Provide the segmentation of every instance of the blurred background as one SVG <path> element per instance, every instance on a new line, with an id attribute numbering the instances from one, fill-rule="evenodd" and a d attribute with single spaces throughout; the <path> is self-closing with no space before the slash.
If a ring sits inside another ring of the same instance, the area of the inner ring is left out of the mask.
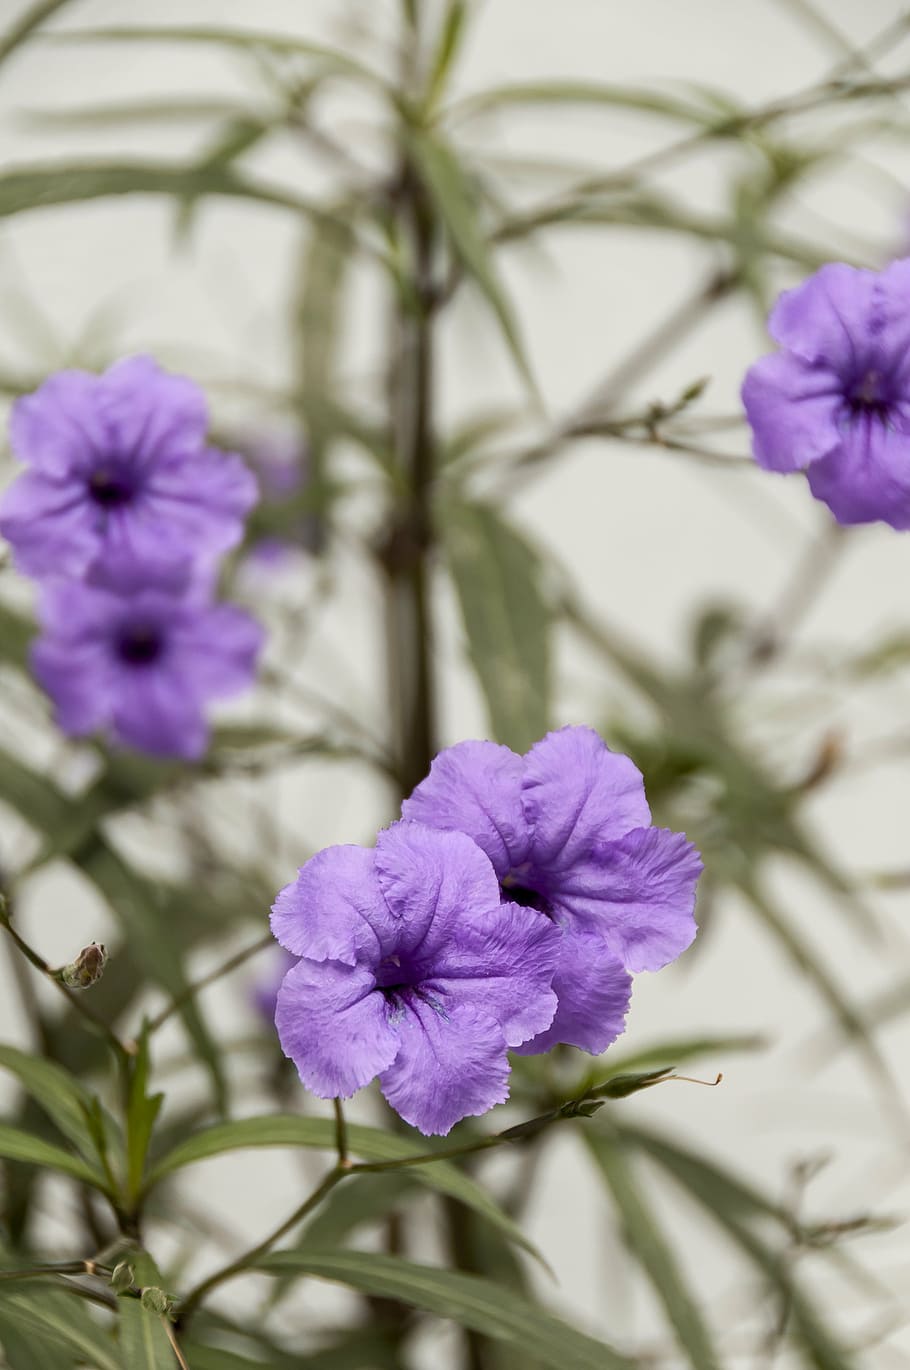
<path id="1" fill-rule="evenodd" d="M 22 666 L 30 587 L 3 565 L 0 865 L 16 882 L 19 923 L 54 965 L 94 938 L 120 950 L 94 994 L 127 1024 L 181 991 L 168 966 L 195 980 L 263 930 L 269 899 L 313 851 L 331 842 L 371 842 L 439 745 L 490 735 L 523 750 L 549 725 L 589 722 L 642 766 L 657 819 L 686 830 L 706 854 L 698 941 L 675 967 L 637 978 L 627 1033 L 603 1061 L 557 1060 L 559 1088 L 615 1061 L 680 1068 L 720 1087 L 668 1084 L 611 1106 L 616 1120 L 731 1170 L 806 1229 L 800 1236 L 685 1178 L 628 1138 L 643 1199 L 725 1367 L 840 1363 L 789 1341 L 793 1313 L 779 1271 L 793 1272 L 822 1326 L 868 1367 L 908 1364 L 908 1013 L 910 542 L 883 525 L 840 532 L 803 483 L 754 469 L 737 393 L 746 367 L 770 346 L 763 322 L 776 293 L 831 259 L 877 268 L 910 250 L 910 16 L 896 0 L 636 0 L 481 0 L 465 7 L 434 0 L 300 0 L 81 0 L 40 6 L 42 23 L 24 32 L 33 7 L 3 0 L 0 78 L 0 390 L 10 400 L 66 364 L 96 369 L 139 350 L 196 379 L 209 394 L 218 441 L 248 453 L 267 497 L 229 575 L 231 592 L 269 626 L 269 648 L 257 693 L 226 715 L 203 774 L 168 773 L 61 738 Z M 554 1270 L 508 1269 L 571 1322 L 651 1365 L 707 1365 L 634 1210 L 574 1125 L 549 1135 L 525 1173 L 511 1152 L 497 1153 L 476 1172 L 510 1201 Z M 199 995 L 199 1024 L 173 1017 L 157 1037 L 156 1058 L 174 1137 L 226 1102 L 238 1117 L 272 1107 L 319 1112 L 287 1072 L 253 1002 L 278 965 L 267 950 Z M 159 1261 L 205 1273 L 282 1218 L 301 1187 L 298 1155 L 245 1153 L 198 1166 L 153 1216 Z M 275 1345 L 309 1353 L 325 1330 L 363 1316 L 354 1296 L 311 1282 L 274 1312 Z M 36 1028 L 66 1036 L 52 990 L 3 965 L 2 1038 L 34 1049 Z M 447 1323 L 413 1328 L 407 1365 L 505 1364 Z M 73 1201 L 49 1184 L 13 1219 L 47 1250 L 72 1241 Z M 439 1259 L 448 1234 L 428 1198 L 398 1194 L 407 1253 Z M 100 777 L 109 801 L 90 838 L 44 832 L 80 816 Z M 499 1126 L 520 1120 L 554 1086 L 527 1069 Z M 415 469 L 415 396 L 424 395 L 434 470 Z M 262 1306 L 256 1280 L 223 1295 L 232 1317 Z M 349 1224 L 361 1248 L 385 1241 L 385 1209 L 372 1225 Z M 771 1267 L 736 1234 L 748 1218 L 774 1255 Z M 388 1125 L 381 1100 L 365 1094 L 351 1115 Z M 430 95 L 418 119 L 413 83 Z"/>

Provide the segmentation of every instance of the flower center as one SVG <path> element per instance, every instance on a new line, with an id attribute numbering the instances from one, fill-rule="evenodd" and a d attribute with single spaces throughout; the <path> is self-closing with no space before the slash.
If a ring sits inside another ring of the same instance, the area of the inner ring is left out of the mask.
<path id="1" fill-rule="evenodd" d="M 158 628 L 152 625 L 139 623 L 126 627 L 118 637 L 116 645 L 117 655 L 122 662 L 132 666 L 143 666 L 151 664 L 160 657 L 164 647 L 164 637 Z"/>
<path id="2" fill-rule="evenodd" d="M 122 473 L 109 466 L 100 466 L 92 474 L 89 480 L 89 493 L 95 502 L 105 508 L 115 507 L 128 502 L 135 493 L 133 484 Z"/>
<path id="3" fill-rule="evenodd" d="M 501 882 L 502 897 L 506 901 L 541 912 L 548 917 L 552 918 L 552 911 L 548 902 L 540 892 L 521 882 L 523 877 L 519 874 L 508 873 Z"/>
<path id="4" fill-rule="evenodd" d="M 891 400 L 886 379 L 880 371 L 869 369 L 849 388 L 845 397 L 848 414 L 855 419 L 865 415 L 885 421 L 891 409 Z"/>

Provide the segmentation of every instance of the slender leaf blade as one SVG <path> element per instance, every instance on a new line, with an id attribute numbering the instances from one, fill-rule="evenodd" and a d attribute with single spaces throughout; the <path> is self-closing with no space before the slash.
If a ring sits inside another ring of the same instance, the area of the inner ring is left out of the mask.
<path id="1" fill-rule="evenodd" d="M 0 1154 L 4 1159 L 17 1161 L 58 1171 L 102 1191 L 108 1192 L 103 1177 L 80 1158 L 45 1140 L 10 1124 L 0 1122 Z"/>
<path id="2" fill-rule="evenodd" d="M 256 1268 L 270 1273 L 310 1275 L 346 1285 L 374 1297 L 394 1299 L 442 1317 L 524 1351 L 530 1359 L 557 1370 L 630 1370 L 634 1363 L 603 1342 L 588 1337 L 507 1288 L 470 1274 L 431 1267 L 376 1253 L 307 1250 L 274 1252 L 261 1258 Z"/>

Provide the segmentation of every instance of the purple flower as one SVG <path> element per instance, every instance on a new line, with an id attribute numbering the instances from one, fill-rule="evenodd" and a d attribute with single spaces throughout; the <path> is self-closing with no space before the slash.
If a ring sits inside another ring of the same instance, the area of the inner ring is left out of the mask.
<path id="1" fill-rule="evenodd" d="M 312 857 L 273 905 L 272 930 L 284 947 L 302 960 L 286 974 L 278 996 L 276 1023 L 283 1050 L 295 1063 L 303 1083 L 319 1097 L 347 1097 L 378 1076 L 385 1098 L 404 1119 L 426 1134 L 445 1134 L 463 1117 L 482 1114 L 508 1097 L 508 1051 L 548 1027 L 557 1002 L 550 988 L 559 940 L 549 922 L 535 911 L 500 901 L 499 883 L 487 857 L 465 834 L 437 832 L 418 823 L 402 822 L 379 834 L 375 850 L 354 846 L 333 846 Z"/>
<path id="2" fill-rule="evenodd" d="M 910 260 L 896 261 L 879 273 L 828 263 L 798 288 L 783 293 L 770 316 L 769 331 L 782 350 L 759 360 L 748 370 L 741 395 L 753 433 L 753 453 L 762 467 L 783 473 L 805 468 L 813 495 L 827 504 L 840 524 L 851 524 L 882 520 L 899 529 L 910 528 Z"/>
<path id="3" fill-rule="evenodd" d="M 684 835 L 652 827 L 641 774 L 627 757 L 611 752 L 591 728 L 567 727 L 549 734 L 522 757 L 490 741 L 467 741 L 441 752 L 402 809 L 404 818 L 469 835 L 491 859 L 504 898 L 540 910 L 561 929 L 560 956 L 552 985 L 560 1003 L 551 1027 L 521 1048 L 524 1053 L 539 1052 L 561 1041 L 599 1054 L 621 1033 L 630 993 L 629 971 L 655 970 L 678 956 L 695 938 L 695 888 L 702 866 L 697 852 Z"/>
<path id="4" fill-rule="evenodd" d="M 325 531 L 322 519 L 311 511 L 300 512 L 299 507 L 309 479 L 309 461 L 307 444 L 300 434 L 292 431 L 272 430 L 238 437 L 235 443 L 257 475 L 262 501 L 258 523 L 268 531 L 254 540 L 247 551 L 246 563 L 252 570 L 272 574 L 287 568 L 300 551 L 316 554 L 323 548 Z"/>
<path id="5" fill-rule="evenodd" d="M 208 417 L 203 392 L 188 379 L 163 372 L 148 356 L 120 361 L 100 376 L 73 370 L 56 373 L 33 394 L 16 401 L 10 422 L 13 451 L 30 466 L 5 493 L 0 504 L 0 532 L 13 544 L 20 569 L 35 576 L 93 574 L 101 563 L 130 557 L 149 565 L 212 559 L 241 539 L 244 517 L 258 498 L 255 479 L 240 459 L 205 446 Z"/>
<path id="6" fill-rule="evenodd" d="M 50 581 L 45 585 L 40 610 L 43 631 L 32 647 L 32 665 L 37 679 L 54 701 L 57 721 L 65 733 L 78 736 L 103 731 L 116 741 L 152 755 L 195 759 L 202 755 L 209 740 L 204 708 L 207 700 L 236 693 L 251 685 L 262 637 L 260 625 L 234 605 L 207 605 L 196 588 L 179 591 L 167 585 L 132 588 L 127 580 L 122 593 L 79 582 Z"/>

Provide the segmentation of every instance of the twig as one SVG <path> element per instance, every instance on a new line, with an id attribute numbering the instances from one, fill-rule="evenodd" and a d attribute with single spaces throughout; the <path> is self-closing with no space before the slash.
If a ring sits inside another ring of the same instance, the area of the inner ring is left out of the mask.
<path id="1" fill-rule="evenodd" d="M 336 1097 L 333 1101 L 336 1129 L 336 1145 L 338 1156 L 338 1166 L 347 1168 L 351 1165 L 348 1152 L 348 1144 L 347 1125 L 343 1109 L 342 1101 Z"/>
<path id="2" fill-rule="evenodd" d="M 250 957 L 274 944 L 274 938 L 270 932 L 259 937 L 256 941 L 235 953 L 222 964 L 196 981 L 190 984 L 174 998 L 168 1006 L 162 1010 L 149 1022 L 147 1030 L 149 1034 L 156 1032 L 173 1014 L 177 1012 L 198 993 L 246 962 Z"/>

